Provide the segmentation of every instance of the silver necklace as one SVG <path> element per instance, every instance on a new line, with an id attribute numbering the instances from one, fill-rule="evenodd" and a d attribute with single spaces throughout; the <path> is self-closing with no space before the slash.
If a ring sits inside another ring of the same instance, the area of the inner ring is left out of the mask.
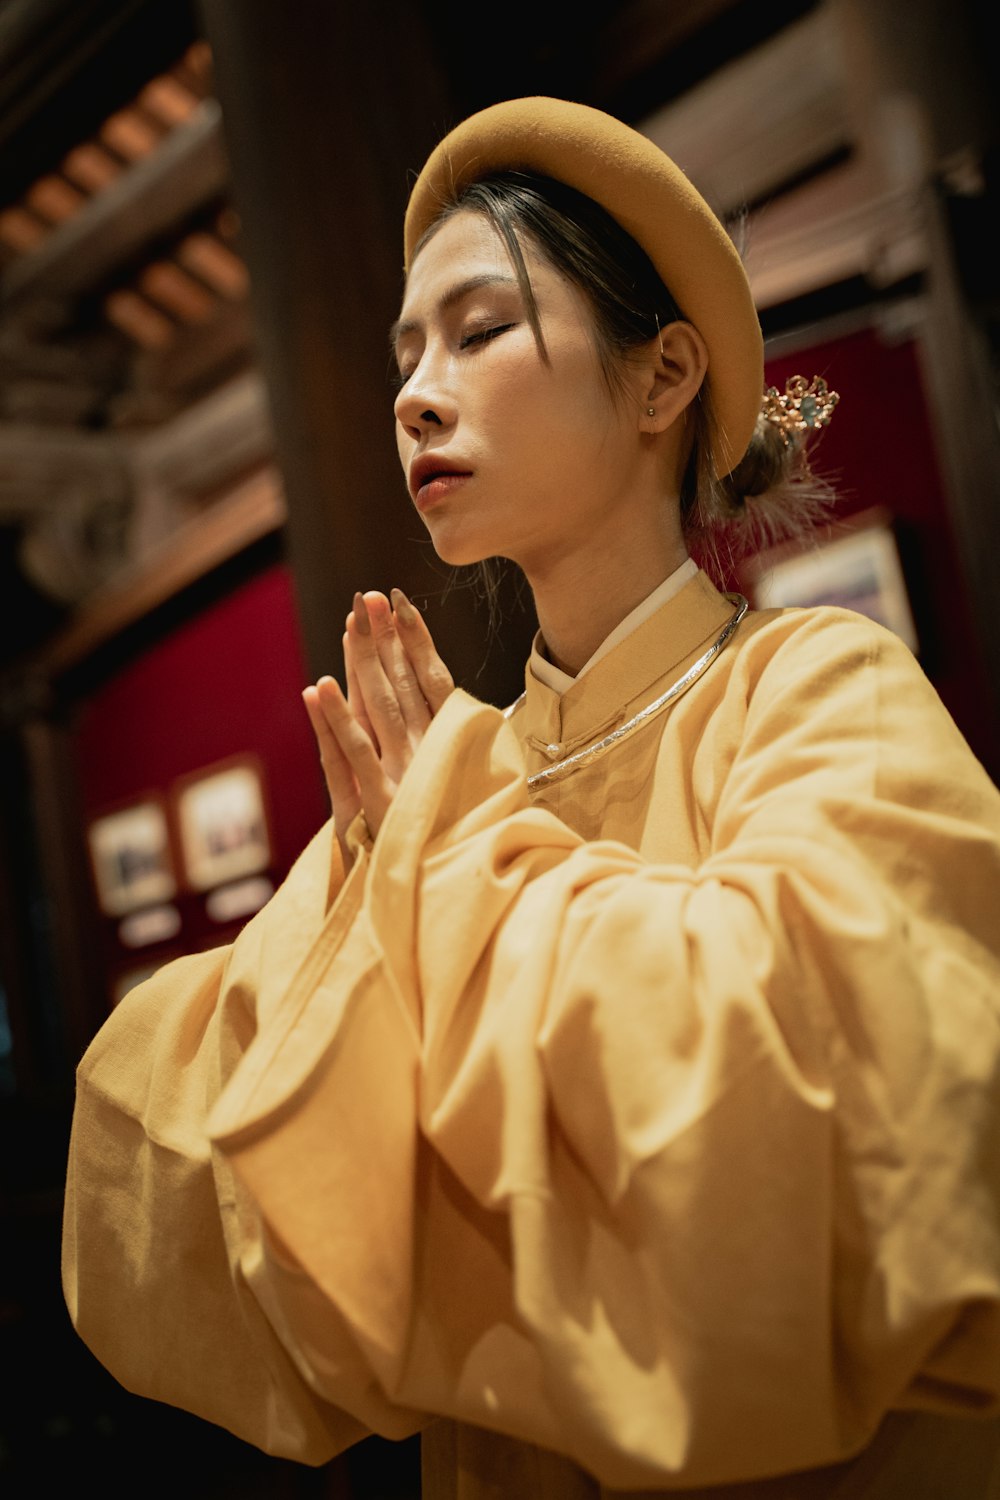
<path id="1" fill-rule="evenodd" d="M 632 735 L 669 706 L 700 678 L 724 648 L 748 611 L 748 600 L 738 593 L 730 593 L 725 596 L 735 607 L 736 611 L 712 645 L 660 696 L 623 724 L 595 743 L 529 776 L 526 781 L 529 790 L 556 781 L 591 763 Z M 523 704 L 527 695 L 523 694 L 504 711 L 504 717 L 509 720 Z"/>

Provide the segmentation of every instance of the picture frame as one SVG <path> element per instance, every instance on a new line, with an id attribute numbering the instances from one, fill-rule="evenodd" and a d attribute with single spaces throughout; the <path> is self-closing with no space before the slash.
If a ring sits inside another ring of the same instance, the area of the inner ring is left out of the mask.
<path id="1" fill-rule="evenodd" d="M 885 511 L 861 513 L 823 542 L 806 550 L 794 547 L 778 547 L 759 554 L 749 566 L 745 583 L 752 591 L 752 601 L 757 608 L 832 605 L 853 610 L 891 629 L 917 654 L 919 644 L 896 540 Z"/>
<path id="2" fill-rule="evenodd" d="M 87 839 L 99 907 L 105 916 L 120 918 L 143 907 L 170 900 L 177 892 L 177 880 L 167 810 L 161 797 L 151 794 L 100 815 L 87 824 Z"/>
<path id="3" fill-rule="evenodd" d="M 172 802 L 185 884 L 199 894 L 265 870 L 270 866 L 272 843 L 261 766 L 253 756 L 238 756 L 180 779 L 172 789 Z"/>

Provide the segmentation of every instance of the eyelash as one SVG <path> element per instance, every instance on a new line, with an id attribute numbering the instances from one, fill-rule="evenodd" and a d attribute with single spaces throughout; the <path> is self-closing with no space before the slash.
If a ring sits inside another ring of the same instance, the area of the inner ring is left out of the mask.
<path id="1" fill-rule="evenodd" d="M 491 341 L 498 336 L 516 326 L 514 322 L 509 322 L 492 326 L 464 335 L 459 342 L 459 349 L 464 350 L 470 347 L 483 345 Z M 396 389 L 401 389 L 411 376 L 398 371 L 392 380 Z"/>
<path id="2" fill-rule="evenodd" d="M 471 345 L 484 344 L 515 326 L 511 321 L 505 324 L 494 325 L 467 335 L 461 339 L 459 345 L 460 349 L 465 349 Z"/>

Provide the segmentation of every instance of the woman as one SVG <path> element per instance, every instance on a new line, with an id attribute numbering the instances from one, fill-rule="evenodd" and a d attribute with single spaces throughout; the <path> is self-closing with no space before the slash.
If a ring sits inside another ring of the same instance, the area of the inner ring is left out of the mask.
<path id="1" fill-rule="evenodd" d="M 393 337 L 400 375 L 396 432 L 412 498 L 446 562 L 510 556 L 532 584 L 540 626 L 520 702 L 504 715 L 458 691 L 406 596 L 356 595 L 345 638 L 348 696 L 328 677 L 304 694 L 329 783 L 337 840 L 322 832 L 233 948 L 178 961 L 125 1000 L 84 1058 L 67 1191 L 65 1282 L 76 1326 L 125 1385 L 200 1412 L 270 1450 L 318 1463 L 372 1429 L 395 1437 L 426 1427 L 426 1494 L 596 1496 L 608 1489 L 793 1497 L 987 1494 L 1000 1448 L 994 1416 L 1000 1396 L 1000 1137 L 996 1106 L 1000 801 L 903 645 L 847 611 L 744 612 L 688 560 L 686 537 L 769 504 L 803 410 L 772 397 L 761 421 L 761 337 L 741 266 L 721 227 L 667 157 L 618 122 L 576 105 L 532 99 L 494 106 L 445 138 L 416 182 L 407 221 L 408 284 Z"/>

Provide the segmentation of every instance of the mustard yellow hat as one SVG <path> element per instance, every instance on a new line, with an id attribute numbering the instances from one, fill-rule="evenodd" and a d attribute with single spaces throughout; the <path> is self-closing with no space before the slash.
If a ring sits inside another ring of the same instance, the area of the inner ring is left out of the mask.
<path id="1" fill-rule="evenodd" d="M 719 477 L 728 474 L 746 453 L 760 411 L 763 393 L 763 348 L 760 327 L 742 261 L 723 225 L 674 161 L 648 139 L 620 121 L 586 105 L 542 97 L 503 101 L 470 117 L 448 134 L 431 153 L 412 190 L 405 221 L 405 266 L 408 271 L 418 241 L 456 191 L 494 170 L 525 169 L 560 180 L 598 202 L 643 247 L 684 316 L 698 328 L 709 349 L 708 375 L 718 427 L 713 456 Z"/>

